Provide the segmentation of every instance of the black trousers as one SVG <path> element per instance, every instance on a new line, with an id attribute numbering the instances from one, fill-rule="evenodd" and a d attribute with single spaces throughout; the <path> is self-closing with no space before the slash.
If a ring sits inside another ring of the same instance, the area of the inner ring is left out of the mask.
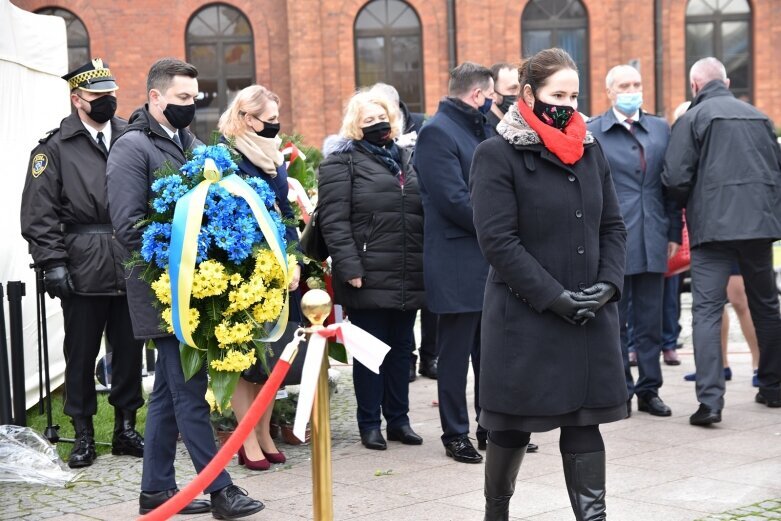
<path id="1" fill-rule="evenodd" d="M 114 407 L 134 412 L 143 405 L 141 375 L 143 352 L 143 341 L 134 339 L 126 296 L 89 296 L 73 295 L 61 301 L 65 327 L 64 350 L 66 363 L 64 413 L 71 417 L 93 417 L 98 409 L 95 387 L 95 368 L 103 331 L 112 347 L 112 382 L 109 401 Z"/>
<path id="2" fill-rule="evenodd" d="M 438 359 L 438 346 L 436 340 L 436 332 L 438 319 L 438 315 L 430 311 L 425 307 L 420 310 L 421 332 L 421 340 L 418 349 L 418 353 L 422 362 Z M 413 345 L 413 352 L 411 356 L 411 362 L 413 366 L 416 364 L 418 356 L 414 352 L 414 342 Z"/>
<path id="3" fill-rule="evenodd" d="M 482 312 L 439 314 L 437 332 L 437 342 L 439 346 L 438 371 L 438 397 L 440 418 L 443 432 L 441 439 L 446 444 L 469 433 L 469 413 L 466 397 L 466 387 L 470 357 L 474 374 L 474 398 L 475 422 L 479 416 L 480 332 Z M 478 423 L 477 432 L 485 433 Z"/>
<path id="4" fill-rule="evenodd" d="M 737 262 L 744 280 L 750 312 L 756 331 L 760 354 L 758 373 L 760 388 L 778 394 L 781 383 L 781 316 L 779 312 L 779 302 L 772 262 L 772 240 L 746 240 L 707 243 L 693 248 L 691 252 L 692 260 L 691 270 L 693 303 L 693 337 L 695 361 L 697 374 L 696 389 L 698 401 L 713 409 L 723 409 L 725 386 L 721 348 L 721 327 L 723 307 L 727 300 L 726 288 L 733 264 Z"/>
<path id="5" fill-rule="evenodd" d="M 416 310 L 368 309 L 347 308 L 351 322 L 387 344 L 391 349 L 385 357 L 380 367 L 380 373 L 376 374 L 358 361 L 354 359 L 353 370 L 353 380 L 357 405 L 357 420 L 360 432 L 381 428 L 381 414 L 385 417 L 388 428 L 396 429 L 409 424 L 409 379 L 410 353 L 414 345 L 414 325 Z"/>

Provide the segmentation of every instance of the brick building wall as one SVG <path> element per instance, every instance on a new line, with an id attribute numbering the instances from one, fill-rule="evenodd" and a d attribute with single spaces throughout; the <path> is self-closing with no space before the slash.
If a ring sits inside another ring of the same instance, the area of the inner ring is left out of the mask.
<path id="1" fill-rule="evenodd" d="M 280 94 L 283 130 L 301 132 L 309 143 L 319 145 L 325 136 L 339 129 L 343 104 L 355 88 L 355 53 L 353 33 L 355 18 L 367 0 L 230 0 L 223 3 L 239 9 L 248 18 L 253 32 L 256 81 Z M 11 0 L 16 5 L 31 12 L 44 7 L 60 7 L 71 11 L 83 21 L 89 33 L 91 54 L 109 61 L 120 85 L 118 114 L 127 116 L 145 100 L 145 76 L 153 60 L 165 56 L 185 57 L 185 34 L 188 21 L 201 8 L 214 3 L 202 0 L 183 0 L 162 3 L 144 0 L 128 3 L 87 0 Z M 591 92 L 591 114 L 601 113 L 608 107 L 603 78 L 610 67 L 636 58 L 644 77 L 645 109 L 655 112 L 654 2 L 650 0 L 581 0 L 589 15 L 588 42 L 589 71 L 587 76 Z M 521 48 L 521 16 L 528 0 L 456 0 L 456 49 L 458 62 L 468 60 L 488 65 L 498 61 L 518 61 Z M 775 54 L 781 49 L 781 0 L 751 0 L 752 18 L 753 102 L 781 125 L 781 62 Z M 449 73 L 447 0 L 407 0 L 419 16 L 422 28 L 423 84 L 426 112 L 435 113 L 439 99 L 445 95 Z M 685 22 L 686 0 L 662 0 L 663 78 L 664 113 L 668 116 L 677 104 L 684 100 L 688 86 L 685 56 Z"/>

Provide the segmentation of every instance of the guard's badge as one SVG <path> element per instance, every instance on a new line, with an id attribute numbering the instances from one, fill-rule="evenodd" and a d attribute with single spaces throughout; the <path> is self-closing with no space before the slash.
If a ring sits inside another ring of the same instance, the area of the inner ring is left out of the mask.
<path id="1" fill-rule="evenodd" d="M 44 154 L 37 154 L 33 157 L 31 171 L 33 177 L 36 178 L 44 172 L 48 165 L 48 157 Z"/>

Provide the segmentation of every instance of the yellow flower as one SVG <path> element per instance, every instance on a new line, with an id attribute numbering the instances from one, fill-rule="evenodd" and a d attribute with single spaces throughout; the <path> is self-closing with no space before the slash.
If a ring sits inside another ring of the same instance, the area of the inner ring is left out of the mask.
<path id="1" fill-rule="evenodd" d="M 198 310 L 194 308 L 190 308 L 189 311 L 188 324 L 191 331 L 193 331 L 197 328 L 199 324 L 200 314 Z M 167 325 L 167 331 L 170 333 L 174 333 L 172 314 L 172 308 L 165 308 L 162 312 L 162 318 Z"/>
<path id="2" fill-rule="evenodd" d="M 167 271 L 165 272 L 155 281 L 151 285 L 151 286 L 155 293 L 158 300 L 162 303 L 167 305 L 171 305 L 171 296 L 170 277 Z"/>
<path id="3" fill-rule="evenodd" d="M 226 349 L 228 345 L 245 343 L 251 341 L 253 337 L 254 329 L 253 325 L 245 322 L 239 322 L 232 325 L 227 321 L 223 321 L 216 327 L 214 332 L 220 347 Z"/>
<path id="4" fill-rule="evenodd" d="M 239 273 L 235 273 L 231 275 L 230 279 L 230 283 L 232 286 L 236 286 L 240 284 L 243 280 L 240 274 Z"/>
<path id="5" fill-rule="evenodd" d="M 210 407 L 210 411 L 215 411 L 221 413 L 221 409 L 211 388 L 207 388 L 206 395 L 205 393 L 205 398 Z"/>
<path id="6" fill-rule="evenodd" d="M 213 369 L 221 371 L 240 372 L 252 366 L 256 362 L 256 358 L 254 350 L 247 353 L 235 350 L 228 350 L 225 354 L 222 360 L 212 360 L 210 365 Z"/>
<path id="7" fill-rule="evenodd" d="M 219 262 L 214 260 L 208 260 L 201 263 L 195 273 L 193 278 L 192 295 L 196 298 L 202 298 L 220 295 L 227 289 L 229 282 L 229 277 L 226 273 L 225 267 Z"/>

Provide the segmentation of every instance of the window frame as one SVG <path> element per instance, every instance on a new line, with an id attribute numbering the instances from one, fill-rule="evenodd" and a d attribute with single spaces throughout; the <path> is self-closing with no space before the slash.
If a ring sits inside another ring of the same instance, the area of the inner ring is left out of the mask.
<path id="1" fill-rule="evenodd" d="M 586 114 L 590 114 L 593 97 L 591 85 L 590 63 L 591 59 L 590 52 L 590 16 L 586 4 L 581 0 L 571 0 L 561 12 L 565 12 L 572 3 L 579 3 L 585 13 L 585 17 L 581 19 L 570 19 L 550 18 L 546 20 L 525 20 L 525 13 L 532 4 L 539 5 L 545 0 L 529 0 L 521 13 L 520 30 L 520 38 L 521 54 L 523 58 L 527 57 L 524 53 L 524 31 L 551 31 L 551 46 L 559 46 L 558 36 L 559 30 L 567 30 L 584 29 L 585 33 L 584 40 L 584 53 L 585 61 L 582 67 L 578 64 L 581 83 L 587 86 L 587 93 L 585 107 L 579 101 L 578 110 Z"/>
<path id="2" fill-rule="evenodd" d="M 356 88 L 361 88 L 358 47 L 358 41 L 362 38 L 376 38 L 381 37 L 383 41 L 384 61 L 384 79 L 378 80 L 392 85 L 389 78 L 393 78 L 393 47 L 390 43 L 394 37 L 418 37 L 419 41 L 420 55 L 419 54 L 420 67 L 418 75 L 418 80 L 420 87 L 420 94 L 419 101 L 421 112 L 425 112 L 425 73 L 423 38 L 423 27 L 421 18 L 415 7 L 405 0 L 393 0 L 403 4 L 415 15 L 417 22 L 417 29 L 407 28 L 395 29 L 385 21 L 383 27 L 376 29 L 358 29 L 358 20 L 366 8 L 373 3 L 382 2 L 386 5 L 386 14 L 389 0 L 368 0 L 357 12 L 353 21 L 353 30 L 354 72 Z M 410 100 L 401 99 L 409 106 Z M 415 100 L 414 105 L 418 105 L 418 100 Z"/>
<path id="3" fill-rule="evenodd" d="M 754 9 L 750 0 L 746 0 L 749 9 L 747 13 L 730 13 L 726 14 L 716 10 L 709 14 L 690 15 L 686 12 L 684 34 L 685 38 L 684 45 L 684 58 L 686 66 L 685 99 L 692 100 L 689 77 L 689 71 L 695 60 L 690 62 L 688 51 L 688 24 L 698 24 L 709 23 L 713 24 L 714 29 L 712 38 L 713 56 L 723 62 L 724 53 L 722 24 L 726 22 L 748 22 L 748 73 L 748 84 L 745 90 L 750 100 L 754 100 L 754 37 L 753 33 L 754 21 Z M 687 12 L 691 0 L 687 0 L 686 8 Z M 705 58 L 703 56 L 696 59 Z"/>

